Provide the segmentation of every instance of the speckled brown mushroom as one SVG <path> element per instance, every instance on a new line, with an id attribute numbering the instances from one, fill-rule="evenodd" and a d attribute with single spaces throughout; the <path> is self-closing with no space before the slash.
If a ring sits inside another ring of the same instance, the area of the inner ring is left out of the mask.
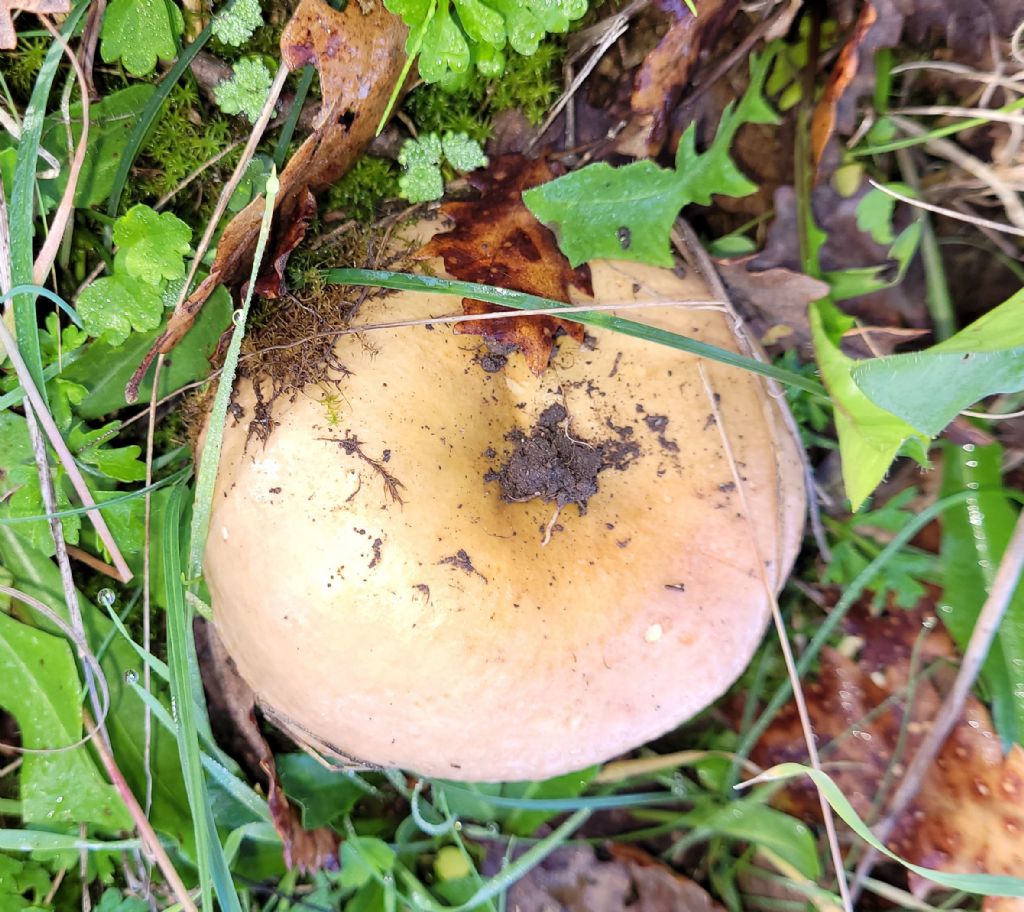
<path id="1" fill-rule="evenodd" d="M 805 504 L 798 448 L 766 383 L 750 373 L 609 332 L 594 331 L 593 348 L 563 339 L 546 373 L 535 377 L 517 352 L 496 372 L 481 368 L 482 339 L 438 324 L 340 337 L 335 353 L 348 370 L 329 407 L 318 387 L 275 405 L 275 428 L 266 444 L 247 440 L 247 421 L 227 429 L 205 563 L 217 628 L 242 674 L 268 706 L 311 736 L 367 763 L 466 780 L 509 780 L 548 777 L 610 758 L 663 734 L 718 698 L 743 670 L 761 639 L 769 616 L 769 590 L 781 586 L 799 545 Z M 596 490 L 556 510 L 558 499 L 511 497 L 507 466 L 518 447 L 539 437 L 565 452 L 599 454 Z M 594 296 L 601 302 L 707 299 L 701 281 L 631 263 L 593 263 Z M 733 320 L 720 310 L 668 307 L 628 311 L 625 316 L 737 350 Z M 356 321 L 366 324 L 450 313 L 456 298 L 402 293 L 366 300 Z M 252 417 L 253 393 L 243 386 L 238 401 Z"/>

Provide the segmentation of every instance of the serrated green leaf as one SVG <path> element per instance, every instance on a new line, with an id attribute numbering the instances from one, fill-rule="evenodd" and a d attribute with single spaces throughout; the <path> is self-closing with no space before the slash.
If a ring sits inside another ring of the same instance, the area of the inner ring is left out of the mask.
<path id="1" fill-rule="evenodd" d="M 1003 490 L 1002 471 L 1003 449 L 997 444 L 986 446 L 960 446 L 944 443 L 941 497 L 961 491 L 974 491 L 970 498 L 945 511 L 942 518 L 941 564 L 943 573 L 943 590 L 937 613 L 961 650 L 965 648 L 1011 536 L 1017 514 Z M 998 730 L 1006 742 L 1020 741 L 1024 732 L 1024 587 L 1017 586 L 981 672 Z"/>
<path id="2" fill-rule="evenodd" d="M 931 436 L 938 434 L 965 408 L 992 394 L 1017 392 L 1024 389 L 1024 293 L 1023 289 L 1005 302 L 950 338 L 924 351 L 873 359 L 858 363 L 851 373 L 856 384 L 871 401 L 904 419 L 921 433 Z"/>
<path id="3" fill-rule="evenodd" d="M 6 615 L 0 614 L 0 703 L 16 718 L 24 746 L 36 750 L 69 747 L 82 737 L 82 717 L 79 679 L 70 648 L 64 640 L 23 624 Z M 85 747 L 80 745 L 71 749 L 25 754 L 21 768 L 20 791 L 23 819 L 26 823 L 47 824 L 91 823 L 109 831 L 130 828 L 132 819 L 114 788 L 104 781 Z"/>
<path id="4" fill-rule="evenodd" d="M 762 96 L 762 89 L 773 54 L 752 55 L 750 87 L 738 105 L 726 107 L 712 144 L 704 153 L 697 152 L 695 127 L 691 125 L 681 139 L 677 150 L 675 171 L 661 168 L 650 161 L 636 162 L 616 169 L 605 163 L 596 163 L 524 192 L 523 199 L 530 211 L 556 234 L 561 249 L 574 267 L 596 258 L 624 259 L 669 267 L 673 262 L 669 244 L 671 229 L 681 208 L 691 203 L 708 204 L 714 194 L 745 196 L 755 191 L 757 187 L 738 170 L 729 154 L 734 135 L 744 123 L 774 123 L 778 118 Z"/>
<path id="5" fill-rule="evenodd" d="M 126 384 L 157 336 L 158 330 L 144 333 L 134 333 L 119 347 L 100 340 L 94 341 L 83 355 L 64 370 L 63 377 L 88 388 L 87 396 L 75 407 L 78 416 L 85 419 L 96 418 L 126 406 L 124 392 Z M 219 287 L 200 312 L 193 326 L 175 349 L 173 357 L 167 360 L 161 373 L 159 395 L 163 397 L 186 385 L 209 375 L 212 369 L 208 359 L 214 354 L 222 333 L 230 324 L 232 307 L 229 295 L 223 287 Z M 147 401 L 151 392 L 152 378 L 150 371 L 140 390 L 140 401 Z"/>
<path id="6" fill-rule="evenodd" d="M 872 402 L 856 385 L 851 374 L 858 362 L 846 356 L 826 330 L 827 317 L 822 312 L 836 309 L 823 301 L 810 305 L 809 315 L 817 362 L 823 379 L 833 401 L 836 428 L 839 441 L 845 489 L 853 510 L 857 510 L 885 477 L 893 461 L 907 442 L 915 447 L 911 453 L 919 462 L 927 463 L 928 438 L 906 422 Z"/>
<path id="7" fill-rule="evenodd" d="M 231 77 L 214 87 L 214 95 L 217 105 L 225 114 L 243 114 L 250 122 L 255 123 L 266 101 L 272 82 L 271 73 L 261 59 L 254 57 L 240 59 L 234 64 Z"/>
<path id="8" fill-rule="evenodd" d="M 188 254 L 192 231 L 186 223 L 170 212 L 159 213 L 142 203 L 133 207 L 115 222 L 113 233 L 114 242 L 118 246 L 125 273 L 155 286 L 164 279 L 171 280 L 182 278 L 185 274 L 184 257 Z M 120 261 L 115 267 L 115 272 L 119 271 Z"/>
<path id="9" fill-rule="evenodd" d="M 46 516 L 26 421 L 23 417 L 12 412 L 2 412 L 0 416 L 0 495 L 9 495 L 0 499 L 0 517 L 19 519 Z M 54 554 L 54 545 L 48 521 L 42 518 L 29 522 L 19 522 L 8 527 L 29 545 L 49 557 Z M 81 518 L 76 515 L 62 518 L 61 523 L 66 540 L 74 545 L 78 542 L 81 528 Z M 60 482 L 64 474 L 58 468 L 54 473 L 54 494 L 58 510 L 66 509 L 72 505 Z"/>
<path id="10" fill-rule="evenodd" d="M 507 38 L 512 48 L 518 53 L 524 56 L 531 56 L 536 52 L 545 33 L 543 23 L 518 0 L 493 0 L 490 4 L 502 14 L 505 20 Z"/>
<path id="11" fill-rule="evenodd" d="M 99 278 L 83 290 L 78 299 L 77 309 L 88 332 L 100 340 L 114 346 L 122 344 L 129 336 L 132 331 L 144 331 L 156 328 L 160 324 L 164 309 L 160 294 L 150 284 L 116 273 L 111 276 Z"/>
<path id="12" fill-rule="evenodd" d="M 258 0 L 236 0 L 214 17 L 212 24 L 212 33 L 221 42 L 236 47 L 240 46 L 249 40 L 256 29 L 263 24 L 262 12 Z"/>
<path id="13" fill-rule="evenodd" d="M 149 908 L 147 903 L 135 897 L 125 896 L 117 888 L 108 888 L 103 894 L 98 905 L 94 906 L 95 912 L 146 912 Z"/>
<path id="14" fill-rule="evenodd" d="M 124 482 L 139 481 L 146 477 L 145 465 L 138 458 L 141 454 L 141 447 L 137 445 L 118 447 L 105 446 L 105 443 L 119 427 L 117 421 L 98 429 L 89 429 L 80 424 L 72 428 L 66 441 L 78 460 L 95 467 L 106 476 Z"/>
<path id="15" fill-rule="evenodd" d="M 102 27 L 100 53 L 104 63 L 120 60 L 128 72 L 134 76 L 145 76 L 152 72 L 158 59 L 173 60 L 178 53 L 178 40 L 183 31 L 184 23 L 180 9 L 170 0 L 112 0 L 105 13 Z"/>

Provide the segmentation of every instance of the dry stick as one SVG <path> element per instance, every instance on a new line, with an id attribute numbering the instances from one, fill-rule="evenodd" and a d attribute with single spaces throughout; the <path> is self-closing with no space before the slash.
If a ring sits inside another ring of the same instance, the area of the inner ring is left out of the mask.
<path id="1" fill-rule="evenodd" d="M 821 772 L 821 765 L 814 737 L 813 728 L 803 695 L 801 683 L 785 625 L 774 589 L 766 575 L 765 565 L 753 526 L 753 517 L 746 494 L 746 489 L 732 450 L 716 397 L 701 361 L 698 361 L 698 369 L 705 389 L 706 397 L 715 420 L 746 519 L 745 526 L 753 548 L 764 591 L 768 597 L 772 616 L 791 686 L 811 767 Z M 832 810 L 823 793 L 819 789 L 818 796 L 840 895 L 845 912 L 852 912 L 853 905 Z"/>
<path id="2" fill-rule="evenodd" d="M 109 564 L 101 560 L 83 549 L 70 545 L 66 545 L 66 549 L 69 557 L 82 563 L 99 573 L 118 581 L 120 581 L 119 575 L 116 569 Z"/>
<path id="3" fill-rule="evenodd" d="M 743 322 L 733 305 L 727 289 L 710 257 L 686 219 L 678 218 L 672 232 L 671 239 L 677 251 L 705 281 L 712 293 L 725 303 L 727 311 L 737 324 L 741 326 Z M 799 451 L 803 466 L 808 508 L 808 515 L 815 542 L 825 562 L 831 562 L 831 553 L 821 518 L 819 499 L 812 468 L 806 453 L 801 446 Z M 768 388 L 774 397 L 785 422 L 795 441 L 800 439 L 799 431 L 785 397 L 785 392 L 777 381 L 767 380 Z M 738 342 L 743 345 L 751 357 L 766 363 L 768 359 L 760 345 L 753 344 L 746 334 L 737 334 Z"/>
<path id="4" fill-rule="evenodd" d="M 68 174 L 68 181 L 48 235 L 35 261 L 33 268 L 33 279 L 36 284 L 42 284 L 56 257 L 66 229 L 74 210 L 74 198 L 80 173 L 84 163 L 89 133 L 89 86 L 78 58 L 70 48 L 63 36 L 54 28 L 47 16 L 40 14 L 39 18 L 72 63 L 80 89 L 82 109 L 82 128 L 80 138 Z"/>
<path id="5" fill-rule="evenodd" d="M 24 411 L 38 476 L 44 509 L 48 517 L 49 528 L 55 548 L 55 554 L 71 626 L 82 644 L 86 642 L 83 618 L 63 533 L 62 520 L 52 515 L 58 510 L 46 447 L 32 408 L 26 405 Z M 85 682 L 93 711 L 98 719 L 103 717 L 93 672 L 86 660 L 80 644 L 79 656 L 82 661 Z M 103 738 L 110 742 L 104 725 L 100 730 Z"/>
<path id="6" fill-rule="evenodd" d="M 629 26 L 629 16 L 621 12 L 613 20 L 586 62 L 549 112 L 542 125 L 528 145 L 527 153 L 533 149 L 566 105 L 573 97 L 610 47 L 625 33 Z"/>
<path id="7" fill-rule="evenodd" d="M 188 295 L 200 266 L 228 204 L 243 176 L 274 112 L 277 99 L 290 72 L 283 63 L 279 68 L 261 112 L 254 126 L 237 165 L 223 189 L 197 248 L 188 274 L 175 304 L 175 310 L 181 307 Z"/>
<path id="8" fill-rule="evenodd" d="M 178 903 L 187 912 L 198 912 L 197 908 L 184 884 L 128 784 L 103 740 L 96 737 L 94 743 L 98 754 L 110 780 L 127 807 L 142 841 L 163 874 Z M 88 712 L 84 710 L 83 714 L 87 728 L 94 729 L 94 723 Z"/>
<path id="9" fill-rule="evenodd" d="M 873 187 L 894 198 L 913 206 L 933 212 L 960 221 L 1012 235 L 1024 237 L 1024 229 L 987 219 L 972 216 L 907 196 L 869 178 L 869 182 Z"/>
<path id="10" fill-rule="evenodd" d="M 170 190 L 156 202 L 153 208 L 157 211 L 162 210 L 172 198 L 184 189 L 204 172 L 241 145 L 240 141 L 233 143 L 210 158 L 188 175 L 176 186 Z"/>
<path id="11" fill-rule="evenodd" d="M 987 184 L 998 198 L 1004 209 L 1009 220 L 1024 232 L 1024 205 L 1015 191 L 1007 185 L 993 169 L 955 143 L 943 138 L 931 138 L 923 143 L 925 149 L 935 155 L 948 160 Z M 890 120 L 904 132 L 913 137 L 924 137 L 929 131 L 913 120 L 889 114 Z"/>
<path id="12" fill-rule="evenodd" d="M 1024 567 L 1024 511 L 1017 518 L 1012 536 L 1004 554 L 987 598 L 979 614 L 962 660 L 961 666 L 950 692 L 921 743 L 890 803 L 887 816 L 874 830 L 879 841 L 884 843 L 904 810 L 916 796 L 935 757 L 963 712 L 964 706 L 1000 626 Z M 858 895 L 864 880 L 879 857 L 877 850 L 871 848 L 858 866 L 853 881 L 854 896 Z"/>

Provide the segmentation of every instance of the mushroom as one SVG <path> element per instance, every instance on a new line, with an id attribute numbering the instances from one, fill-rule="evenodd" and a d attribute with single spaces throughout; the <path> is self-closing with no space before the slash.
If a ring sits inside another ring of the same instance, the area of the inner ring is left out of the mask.
<path id="1" fill-rule="evenodd" d="M 514 351 L 496 371 L 485 340 L 439 324 L 340 336 L 334 353 L 350 372 L 330 391 L 314 387 L 275 405 L 275 427 L 266 442 L 248 441 L 247 421 L 227 427 L 205 561 L 216 626 L 244 679 L 287 727 L 358 762 L 469 781 L 538 779 L 572 771 L 623 753 L 674 728 L 719 697 L 745 668 L 764 634 L 774 593 L 785 579 L 801 540 L 805 504 L 801 457 L 778 398 L 760 376 L 619 334 L 596 329 L 583 346 L 564 338 L 540 376 Z M 683 301 L 710 297 L 700 279 L 630 262 L 593 262 L 592 285 L 597 302 Z M 723 310 L 668 305 L 625 311 L 621 315 L 739 352 L 735 320 Z M 355 317 L 357 326 L 450 313 L 452 297 L 406 292 L 367 299 Z M 243 381 L 236 400 L 252 418 L 255 398 Z"/>

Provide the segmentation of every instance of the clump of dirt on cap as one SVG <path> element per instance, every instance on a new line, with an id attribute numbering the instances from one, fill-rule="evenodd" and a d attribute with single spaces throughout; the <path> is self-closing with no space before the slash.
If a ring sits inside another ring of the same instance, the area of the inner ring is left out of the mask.
<path id="1" fill-rule="evenodd" d="M 559 508 L 576 503 L 581 515 L 585 514 L 588 500 L 598 491 L 598 474 L 608 468 L 622 469 L 640 454 L 639 445 L 631 441 L 628 453 L 623 452 L 623 442 L 618 440 L 595 444 L 575 439 L 568 434 L 569 421 L 566 409 L 561 404 L 553 404 L 543 411 L 528 436 L 517 430 L 506 436 L 516 445 L 501 469 L 485 473 L 485 480 L 499 482 L 503 499 L 510 502 L 523 502 L 537 497 L 545 501 L 556 503 Z"/>

